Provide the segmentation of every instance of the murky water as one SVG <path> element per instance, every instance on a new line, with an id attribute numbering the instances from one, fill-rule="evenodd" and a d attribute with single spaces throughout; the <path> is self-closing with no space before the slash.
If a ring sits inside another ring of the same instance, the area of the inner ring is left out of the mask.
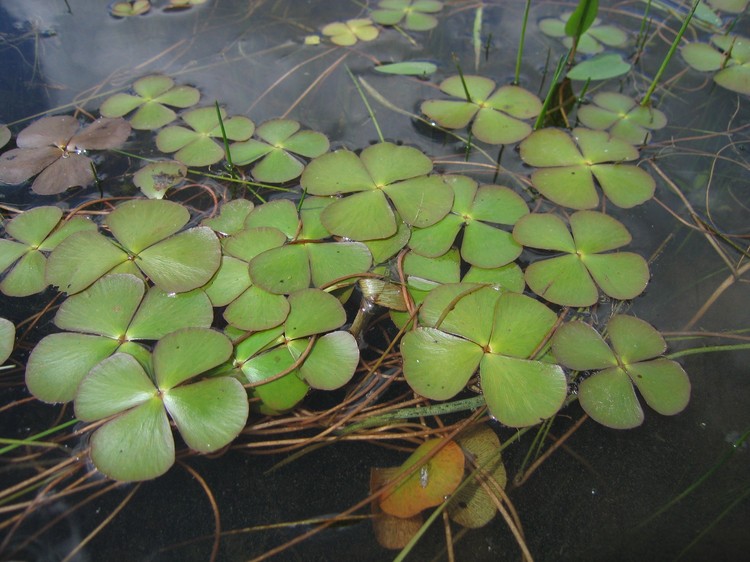
<path id="1" fill-rule="evenodd" d="M 497 148 L 489 149 L 490 161 L 475 150 L 465 162 L 463 144 L 428 129 L 403 113 L 417 113 L 420 102 L 438 94 L 436 84 L 456 72 L 454 54 L 466 73 L 479 73 L 506 84 L 513 78 L 523 2 L 485 2 L 477 68 L 472 33 L 479 2 L 448 2 L 436 30 L 403 35 L 388 29 L 375 41 L 348 49 L 325 43 L 308 47 L 303 40 L 329 22 L 363 16 L 365 9 L 351 1 L 217 1 L 177 14 L 154 9 L 148 15 L 118 20 L 110 17 L 104 4 L 94 0 L 4 0 L 0 6 L 0 120 L 17 131 L 34 116 L 71 112 L 77 107 L 94 112 L 102 100 L 139 77 L 159 72 L 200 88 L 204 104 L 218 100 L 231 115 L 247 115 L 257 123 L 285 115 L 329 136 L 334 147 L 362 148 L 378 140 L 377 132 L 346 68 L 382 95 L 391 108 L 368 96 L 385 138 L 419 147 L 436 161 L 438 169 L 469 173 L 482 182 L 492 182 Z M 536 560 L 673 560 L 704 532 L 683 560 L 741 560 L 750 546 L 750 512 L 747 447 L 740 448 L 692 494 L 642 527 L 636 526 L 707 473 L 731 448 L 731 442 L 750 427 L 750 352 L 691 354 L 680 360 L 693 382 L 692 401 L 684 413 L 668 419 L 646 409 L 646 423 L 637 429 L 620 433 L 589 421 L 524 485 L 509 494 L 521 518 L 527 543 Z M 748 169 L 750 106 L 747 98 L 715 87 L 704 74 L 688 69 L 677 54 L 667 73 L 669 92 L 659 92 L 657 105 L 670 119 L 645 152 L 643 167 L 657 177 L 657 199 L 633 210 L 607 209 L 634 234 L 631 249 L 652 260 L 649 289 L 632 303 L 631 311 L 670 336 L 670 350 L 746 341 L 715 337 L 677 339 L 689 329 L 747 337 L 749 292 L 747 272 L 735 281 L 727 264 L 703 234 L 685 224 L 692 220 L 685 201 L 710 225 L 747 247 L 750 175 Z M 239 532 L 250 527 L 323 516 L 344 510 L 367 494 L 369 467 L 399 464 L 404 455 L 371 445 L 343 444 L 319 450 L 269 475 L 263 472 L 282 457 L 254 457 L 234 451 L 217 460 L 191 460 L 213 492 L 221 511 L 221 561 L 250 559 L 312 527 L 308 524 L 285 529 Z M 185 471 L 174 468 L 166 477 L 144 484 L 131 504 L 80 553 L 79 560 L 208 560 L 214 523 L 206 494 Z M 394 556 L 377 545 L 368 520 L 331 528 L 279 556 L 284 560 L 385 560 Z M 29 559 L 58 560 L 133 488 L 129 485 L 96 500 L 28 550 Z M 567 4 L 533 1 L 520 84 L 536 93 L 541 87 L 545 60 L 553 66 L 563 47 L 535 29 L 537 19 L 558 14 Z M 457 560 L 518 560 L 519 550 L 498 516 L 488 527 L 467 533 L 456 545 Z M 608 88 L 641 95 L 660 62 L 673 35 L 667 28 L 653 37 L 634 75 L 608 81 Z M 435 61 L 440 69 L 430 80 L 382 75 L 373 70 L 373 63 L 413 59 Z M 642 3 L 612 4 L 602 17 L 637 34 Z M 2 186 L 0 203 L 14 208 L 53 202 L 31 194 L 27 186 Z M 441 554 L 445 540 L 439 523 L 421 542 L 410 559 L 428 561 Z M 39 418 L 20 421 L 1 413 L 2 436 L 15 438 L 52 415 L 41 405 Z M 515 185 L 513 175 L 528 172 L 510 146 L 502 155 L 499 183 Z M 505 453 L 510 474 L 520 465 L 533 437 L 531 431 Z M 104 176 L 122 174 L 133 162 L 124 155 L 99 163 Z M 149 133 L 138 133 L 126 149 L 151 157 Z M 92 188 L 55 200 L 71 206 L 98 195 Z M 23 303 L 1 301 L 5 317 L 24 318 Z M 737 268 L 747 263 L 725 244 L 722 249 Z M 676 29 L 680 24 L 655 10 L 655 21 Z M 117 195 L 126 182 L 105 183 L 106 194 Z M 723 282 L 727 286 L 703 312 L 698 313 Z M 575 404 L 559 415 L 581 416 Z M 568 426 L 563 422 L 551 432 L 558 438 Z M 741 19 L 735 31 L 747 30 L 747 18 Z M 55 514 L 39 512 L 40 525 Z M 514 433 L 498 427 L 502 439 Z"/>

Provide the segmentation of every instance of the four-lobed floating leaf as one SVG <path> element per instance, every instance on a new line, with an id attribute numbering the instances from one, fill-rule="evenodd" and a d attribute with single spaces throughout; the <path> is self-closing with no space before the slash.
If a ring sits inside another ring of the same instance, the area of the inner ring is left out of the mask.
<path id="1" fill-rule="evenodd" d="M 194 87 L 183 85 L 176 86 L 172 78 L 162 75 L 153 75 L 141 78 L 133 83 L 134 94 L 124 93 L 117 93 L 109 98 L 101 105 L 99 110 L 102 116 L 112 118 L 125 116 L 133 112 L 129 120 L 132 127 L 139 130 L 154 130 L 162 127 L 174 121 L 177 116 L 171 107 L 184 109 L 197 104 L 200 98 L 200 92 Z"/>
<path id="2" fill-rule="evenodd" d="M 146 370 L 129 354 L 117 353 L 95 366 L 81 382 L 74 402 L 76 417 L 90 422 L 111 418 L 91 436 L 91 459 L 100 471 L 111 478 L 123 481 L 139 481 L 158 477 L 171 467 L 175 459 L 175 447 L 169 420 L 173 421 L 188 447 L 202 453 L 211 453 L 228 445 L 244 428 L 249 412 L 246 390 L 236 378 L 224 376 L 196 380 L 201 374 L 225 362 L 232 354 L 232 343 L 225 335 L 207 328 L 183 328 L 162 337 L 154 348 L 150 369 Z"/>
<path id="3" fill-rule="evenodd" d="M 325 154 L 313 160 L 306 168 L 301 177 L 301 185 L 309 194 L 324 196 L 348 195 L 334 201 L 323 210 L 320 217 L 322 223 L 330 233 L 359 241 L 388 238 L 396 233 L 398 228 L 395 210 L 403 221 L 412 226 L 425 227 L 434 224 L 447 214 L 453 204 L 453 192 L 439 177 L 429 175 L 433 167 L 429 158 L 415 148 L 384 142 L 367 147 L 360 155 L 347 150 L 339 150 Z"/>
<path id="4" fill-rule="evenodd" d="M 579 401 L 584 410 L 597 422 L 616 429 L 627 429 L 636 427 L 643 422 L 644 414 L 634 390 L 634 386 L 649 406 L 662 415 L 673 415 L 682 411 L 688 404 L 690 395 L 690 382 L 682 367 L 674 361 L 661 357 L 667 347 L 664 339 L 651 325 L 637 318 L 623 315 L 614 315 L 607 324 L 607 335 L 610 345 L 590 326 L 580 321 L 569 322 L 560 327 L 552 339 L 552 349 L 556 360 L 566 367 L 579 371 L 596 371 L 579 384 Z"/>
<path id="5" fill-rule="evenodd" d="M 591 104 L 582 106 L 578 112 L 578 117 L 582 124 L 591 129 L 602 130 L 608 130 L 612 137 L 617 138 L 634 145 L 647 144 L 651 138 L 651 131 L 664 128 L 668 122 L 664 113 L 655 108 L 642 106 L 630 97 L 614 92 L 601 92 L 594 96 Z"/>
<path id="6" fill-rule="evenodd" d="M 649 278 L 648 264 L 641 256 L 630 252 L 611 252 L 631 242 L 630 233 L 619 221 L 605 214 L 594 211 L 579 211 L 569 216 L 570 231 L 561 218 L 553 214 L 530 214 L 518 221 L 513 232 L 514 238 L 523 246 L 564 253 L 564 255 L 536 261 L 529 265 L 525 272 L 525 279 L 530 288 L 538 295 L 553 303 L 569 306 L 591 306 L 598 301 L 597 284 L 605 294 L 613 298 L 624 300 L 634 298 L 644 290 Z"/>
<path id="7" fill-rule="evenodd" d="M 94 181 L 93 160 L 84 153 L 89 150 L 102 150 L 120 147 L 131 133 L 131 126 L 123 119 L 100 118 L 82 128 L 78 120 L 72 116 L 53 116 L 43 118 L 31 124 L 18 134 L 16 141 L 17 147 L 0 155 L 0 183 L 19 184 L 38 174 L 31 187 L 34 192 L 43 195 L 50 195 L 64 192 L 68 188 L 88 185 Z"/>
<path id="8" fill-rule="evenodd" d="M 649 174 L 637 166 L 625 163 L 638 158 L 638 150 L 624 141 L 613 138 L 605 132 L 579 128 L 574 129 L 571 134 L 560 129 L 548 128 L 535 131 L 520 144 L 520 155 L 524 162 L 537 168 L 531 175 L 532 185 L 546 198 L 560 205 L 576 209 L 591 209 L 599 205 L 599 197 L 595 186 L 597 182 L 609 200 L 618 207 L 630 208 L 649 200 L 655 192 L 655 182 Z"/>
<path id="9" fill-rule="evenodd" d="M 211 106 L 194 109 L 182 114 L 182 119 L 189 128 L 178 125 L 170 125 L 159 131 L 156 137 L 156 145 L 159 150 L 166 153 L 174 153 L 174 158 L 188 166 L 207 166 L 218 162 L 225 157 L 225 151 L 221 142 L 223 138 L 221 123 L 223 124 L 227 139 L 231 141 L 245 141 L 251 137 L 255 129 L 254 123 L 246 117 L 240 116 L 226 117 L 226 110 L 220 108 L 221 124 L 215 107 Z"/>
<path id="10" fill-rule="evenodd" d="M 66 221 L 61 221 L 63 214 L 61 208 L 50 206 L 41 206 L 29 210 L 16 216 L 5 225 L 6 233 L 15 239 L 0 239 L 0 274 L 6 273 L 0 285 L 0 291 L 9 296 L 22 297 L 38 293 L 46 288 L 45 271 L 47 263 L 46 254 L 52 251 L 67 237 L 77 232 L 96 230 L 96 225 L 91 221 L 82 217 L 73 217 Z"/>
<path id="11" fill-rule="evenodd" d="M 567 394 L 567 380 L 561 367 L 534 358 L 558 321 L 555 313 L 538 301 L 521 294 L 501 291 L 492 286 L 468 283 L 442 285 L 430 292 L 423 303 L 418 316 L 423 326 L 405 334 L 401 344 L 404 374 L 408 383 L 417 394 L 436 400 L 447 400 L 463 390 L 473 374 L 479 369 L 482 390 L 490 413 L 503 424 L 513 427 L 530 426 L 552 416 L 560 409 Z"/>
<path id="12" fill-rule="evenodd" d="M 93 231 L 75 233 L 58 245 L 49 257 L 46 272 L 46 281 L 70 295 L 79 292 L 107 273 L 122 273 L 145 274 L 155 285 L 169 293 L 180 293 L 200 287 L 210 280 L 219 266 L 221 258 L 220 244 L 214 232 L 209 227 L 196 227 L 179 232 L 190 219 L 189 211 L 180 204 L 164 200 L 130 200 L 119 205 L 108 215 L 106 222 L 115 240 Z"/>
<path id="13" fill-rule="evenodd" d="M 436 0 L 380 0 L 377 9 L 373 10 L 370 15 L 373 20 L 381 25 L 392 26 L 398 26 L 411 31 L 427 31 L 437 27 L 438 21 L 434 14 L 442 10 L 443 3 Z"/>
<path id="14" fill-rule="evenodd" d="M 46 402 L 66 402 L 73 399 L 80 380 L 98 363 L 116 352 L 130 353 L 142 362 L 147 351 L 135 341 L 156 340 L 175 330 L 185 327 L 209 327 L 214 319 L 210 301 L 201 289 L 173 296 L 155 287 L 147 288 L 141 279 L 129 274 L 106 275 L 86 290 L 70 297 L 61 305 L 55 317 L 55 324 L 66 332 L 51 334 L 42 339 L 33 350 L 27 362 L 26 383 L 30 391 L 39 399 Z"/>
<path id="15" fill-rule="evenodd" d="M 351 19 L 344 22 L 334 22 L 326 25 L 321 29 L 322 34 L 330 38 L 333 43 L 342 46 L 351 46 L 360 41 L 368 42 L 376 39 L 379 34 L 379 30 L 373 25 L 373 21 L 368 18 L 359 18 L 357 19 Z"/>
<path id="16" fill-rule="evenodd" d="M 500 267 L 512 262 L 520 255 L 522 248 L 512 237 L 510 233 L 493 225 L 512 225 L 529 212 L 528 207 L 521 197 L 508 188 L 496 185 L 479 185 L 469 177 L 457 176 L 445 176 L 444 180 L 454 191 L 453 208 L 445 217 L 433 225 L 422 229 L 414 228 L 408 246 L 416 252 L 427 257 L 438 257 L 448 251 L 459 233 L 463 228 L 463 236 L 461 246 L 461 257 L 471 265 L 486 269 Z"/>
<path id="17" fill-rule="evenodd" d="M 305 164 L 299 157 L 314 158 L 323 154 L 329 149 L 329 142 L 326 136 L 316 131 L 300 130 L 300 124 L 296 121 L 285 119 L 275 119 L 264 123 L 255 129 L 255 134 L 258 138 L 232 144 L 230 148 L 233 164 L 240 166 L 254 164 L 252 171 L 253 178 L 258 182 L 271 183 L 284 183 L 300 176 Z"/>
<path id="18" fill-rule="evenodd" d="M 449 77 L 441 83 L 440 88 L 445 93 L 463 100 L 429 100 L 422 103 L 421 112 L 442 127 L 450 129 L 459 129 L 465 127 L 473 120 L 471 131 L 474 138 L 490 144 L 511 144 L 526 138 L 532 130 L 528 120 L 538 115 L 542 107 L 539 98 L 530 92 L 518 86 L 509 85 L 498 88 L 493 80 L 481 76 L 471 75 Z"/>

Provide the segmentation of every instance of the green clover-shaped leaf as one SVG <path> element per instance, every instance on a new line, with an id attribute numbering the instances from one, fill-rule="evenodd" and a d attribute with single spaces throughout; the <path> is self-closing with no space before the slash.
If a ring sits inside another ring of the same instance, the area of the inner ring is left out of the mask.
<path id="1" fill-rule="evenodd" d="M 579 400 L 583 408 L 593 419 L 606 426 L 618 429 L 626 429 L 638 426 L 643 422 L 643 412 L 634 390 L 636 387 L 649 406 L 662 415 L 673 415 L 682 411 L 688 404 L 690 395 L 690 382 L 682 367 L 674 361 L 661 357 L 667 346 L 659 332 L 647 323 L 631 316 L 615 315 L 608 321 L 607 330 L 611 348 L 592 327 L 580 321 L 574 321 L 563 325 L 552 338 L 552 348 L 555 358 L 563 365 L 579 371 L 594 370 L 593 374 L 579 384 Z"/>
<path id="2" fill-rule="evenodd" d="M 143 340 L 156 340 L 175 330 L 185 327 L 209 327 L 214 319 L 210 301 L 202 290 L 172 295 L 153 287 L 147 290 L 142 280 L 130 274 L 106 275 L 84 291 L 68 298 L 60 307 L 55 317 L 55 324 L 67 332 L 48 335 L 39 342 L 29 357 L 26 372 L 26 384 L 33 395 L 46 402 L 65 402 L 73 399 L 78 384 L 93 366 L 117 351 L 134 354 L 140 358 L 144 349 L 132 342 Z"/>
<path id="3" fill-rule="evenodd" d="M 606 129 L 614 137 L 635 145 L 649 143 L 651 136 L 651 131 L 660 129 L 666 126 L 667 119 L 664 113 L 651 107 L 643 107 L 630 97 L 614 92 L 602 92 L 595 95 L 592 104 L 586 105 L 579 109 L 578 116 L 582 124 L 592 129 L 602 130 Z"/>
<path id="4" fill-rule="evenodd" d="M 45 271 L 47 261 L 46 254 L 54 249 L 67 237 L 77 232 L 96 230 L 96 225 L 90 220 L 80 217 L 74 217 L 67 221 L 61 222 L 63 212 L 57 207 L 44 206 L 34 208 L 18 215 L 5 225 L 6 233 L 16 240 L 0 239 L 0 274 L 6 273 L 0 285 L 0 291 L 9 296 L 22 297 L 40 292 L 46 288 Z"/>
<path id="5" fill-rule="evenodd" d="M 423 227 L 432 225 L 444 217 L 453 205 L 453 192 L 438 176 L 428 176 L 432 169 L 432 161 L 415 148 L 384 142 L 365 148 L 359 156 L 349 150 L 340 150 L 325 154 L 313 160 L 306 168 L 301 177 L 301 185 L 309 194 L 325 196 L 349 194 L 327 206 L 320 215 L 322 223 L 330 233 L 357 241 L 388 238 L 397 232 L 397 221 L 392 204 L 401 219 L 409 225 Z"/>
<path id="6" fill-rule="evenodd" d="M 264 123 L 255 129 L 255 136 L 261 140 L 252 139 L 230 145 L 230 151 L 233 163 L 239 166 L 255 163 L 252 169 L 252 175 L 256 181 L 267 183 L 283 183 L 299 177 L 304 168 L 304 163 L 298 157 L 313 158 L 321 155 L 329 149 L 329 142 L 326 136 L 316 131 L 300 130 L 300 123 L 286 119 L 276 119 Z"/>
<path id="7" fill-rule="evenodd" d="M 134 111 L 129 121 L 133 129 L 146 130 L 154 130 L 160 128 L 176 119 L 176 113 L 169 107 L 186 108 L 195 105 L 200 100 L 200 93 L 197 89 L 190 86 L 176 86 L 171 78 L 161 75 L 152 75 L 137 80 L 133 85 L 134 94 L 118 93 L 109 98 L 100 106 L 100 114 L 105 117 L 122 117 Z"/>
<path id="8" fill-rule="evenodd" d="M 623 163 L 638 158 L 638 150 L 622 140 L 611 138 L 606 132 L 577 128 L 573 130 L 572 137 L 566 131 L 549 128 L 536 131 L 520 144 L 520 154 L 525 163 L 540 169 L 533 171 L 531 178 L 533 186 L 544 196 L 557 204 L 576 209 L 592 209 L 600 203 L 595 185 L 597 181 L 607 198 L 614 204 L 623 208 L 630 208 L 649 200 L 655 192 L 655 182 L 649 174 L 636 166 Z"/>
<path id="9" fill-rule="evenodd" d="M 373 40 L 378 37 L 379 32 L 377 28 L 373 25 L 373 21 L 368 18 L 360 18 L 358 19 L 351 19 L 344 22 L 336 22 L 328 24 L 321 29 L 323 35 L 328 36 L 333 43 L 342 46 L 353 46 L 358 40 L 368 42 Z"/>
<path id="10" fill-rule="evenodd" d="M 94 433 L 91 439 L 91 457 L 96 467 L 106 475 L 117 480 L 130 481 L 154 478 L 166 472 L 174 462 L 174 442 L 167 415 L 173 420 L 182 437 L 190 448 L 203 453 L 216 451 L 231 442 L 244 427 L 248 414 L 247 395 L 240 382 L 233 377 L 216 377 L 183 384 L 227 360 L 232 353 L 232 344 L 226 336 L 207 328 L 185 328 L 166 335 L 157 344 L 153 353 L 154 382 L 137 361 L 129 355 L 118 353 L 100 363 L 82 380 L 75 399 L 75 415 L 85 421 L 94 421 L 115 416 Z"/>
<path id="11" fill-rule="evenodd" d="M 218 162 L 225 157 L 223 144 L 221 144 L 222 134 L 221 124 L 215 107 L 211 106 L 192 110 L 183 114 L 182 119 L 190 128 L 174 125 L 164 128 L 157 134 L 156 141 L 157 148 L 161 151 L 167 153 L 174 153 L 175 159 L 189 166 L 207 166 Z M 249 119 L 243 116 L 237 116 L 226 118 L 226 112 L 222 107 L 220 111 L 227 139 L 233 141 L 245 141 L 251 137 L 255 128 L 254 123 Z"/>
<path id="12" fill-rule="evenodd" d="M 116 242 L 97 232 L 79 232 L 68 237 L 50 254 L 45 277 L 49 283 L 70 294 L 80 292 L 108 272 L 144 273 L 155 285 L 168 292 L 185 292 L 204 285 L 215 273 L 220 263 L 221 253 L 218 239 L 209 227 L 196 227 L 179 232 L 191 217 L 186 208 L 174 202 L 163 200 L 131 200 L 121 204 L 107 216 L 106 222 Z"/>
<path id="13" fill-rule="evenodd" d="M 554 414 L 560 409 L 567 392 L 566 377 L 559 366 L 537 360 L 532 357 L 550 333 L 556 321 L 556 315 L 544 305 L 524 295 L 499 291 L 491 286 L 463 283 L 437 287 L 425 298 L 419 316 L 425 326 L 409 332 L 404 337 L 401 345 L 405 377 L 415 392 L 431 399 L 444 400 L 452 397 L 463 389 L 474 372 L 479 368 L 482 388 L 490 413 L 504 424 L 515 427 L 533 425 Z"/>
<path id="14" fill-rule="evenodd" d="M 409 241 L 410 248 L 416 252 L 428 257 L 438 257 L 448 251 L 461 229 L 464 228 L 461 249 L 461 257 L 470 264 L 482 268 L 496 268 L 510 263 L 520 255 L 522 248 L 509 233 L 492 224 L 514 225 L 519 218 L 528 213 L 528 207 L 521 197 L 508 188 L 495 185 L 483 185 L 478 187 L 476 181 L 464 176 L 446 176 L 445 180 L 454 190 L 454 202 L 451 212 L 434 225 L 421 229 L 415 228 Z"/>
<path id="15" fill-rule="evenodd" d="M 378 8 L 372 11 L 370 15 L 374 21 L 382 25 L 393 26 L 397 25 L 411 31 L 427 31 L 437 26 L 438 20 L 433 14 L 442 10 L 443 6 L 442 2 L 434 0 L 380 0 Z"/>
<path id="16" fill-rule="evenodd" d="M 503 86 L 497 89 L 494 81 L 480 76 L 466 75 L 449 77 L 439 85 L 442 91 L 464 101 L 442 100 L 428 100 L 421 105 L 421 112 L 440 125 L 449 129 L 457 129 L 465 127 L 474 119 L 471 130 L 474 138 L 492 144 L 511 144 L 526 138 L 531 132 L 531 126 L 526 121 L 538 115 L 541 110 L 541 103 L 537 96 L 519 86 Z"/>
<path id="17" fill-rule="evenodd" d="M 564 253 L 565 255 L 537 261 L 528 266 L 525 273 L 525 279 L 532 291 L 551 302 L 571 306 L 590 306 L 598 300 L 597 284 L 609 297 L 625 300 L 634 298 L 643 291 L 649 279 L 648 265 L 641 256 L 628 252 L 609 252 L 629 243 L 632 237 L 620 222 L 602 213 L 591 211 L 580 211 L 571 215 L 569 220 L 572 234 L 559 216 L 548 214 L 531 214 L 519 220 L 514 229 L 513 235 L 517 242 L 525 246 Z"/>

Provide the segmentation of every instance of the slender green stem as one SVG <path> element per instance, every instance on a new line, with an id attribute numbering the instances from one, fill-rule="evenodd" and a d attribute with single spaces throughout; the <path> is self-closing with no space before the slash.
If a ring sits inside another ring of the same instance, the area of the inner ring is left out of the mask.
<path id="1" fill-rule="evenodd" d="M 675 352 L 665 356 L 669 359 L 674 359 L 685 356 L 704 353 L 744 350 L 750 350 L 750 343 L 744 344 L 735 344 L 711 346 L 692 348 Z"/>
<path id="2" fill-rule="evenodd" d="M 474 410 L 485 405 L 485 400 L 483 394 L 475 397 L 444 403 L 435 404 L 428 406 L 421 407 L 405 408 L 381 415 L 373 416 L 362 421 L 354 423 L 339 430 L 336 434 L 348 434 L 362 429 L 384 425 L 400 420 L 425 416 L 435 416 L 464 411 Z"/>
<path id="3" fill-rule="evenodd" d="M 711 468 L 693 483 L 680 493 L 639 524 L 636 528 L 640 528 L 646 525 L 697 489 L 701 485 L 707 480 L 733 456 L 736 451 L 750 436 L 750 429 L 746 429 L 744 433 L 733 442 L 730 447 Z"/>
<path id="4" fill-rule="evenodd" d="M 524 47 L 526 30 L 527 26 L 531 0 L 526 0 L 519 43 L 516 61 L 514 79 L 513 84 L 518 85 L 520 81 L 520 72 Z"/>
<path id="5" fill-rule="evenodd" d="M 463 87 L 465 94 L 467 102 L 474 103 L 469 92 L 458 58 L 454 53 L 452 57 L 457 69 Z"/>
<path id="6" fill-rule="evenodd" d="M 640 105 L 645 107 L 649 104 L 650 99 L 658 84 L 666 68 L 678 46 L 701 0 L 696 0 L 691 10 L 685 19 L 660 67 Z"/>
<path id="7" fill-rule="evenodd" d="M 20 440 L 2 440 L 1 442 L 8 442 L 12 441 L 13 442 L 0 450 L 0 455 L 7 453 L 21 446 L 35 444 L 35 441 L 66 428 L 79 422 L 79 419 L 73 419 L 24 439 Z"/>
<path id="8" fill-rule="evenodd" d="M 223 119 L 218 101 L 215 101 L 215 106 L 222 137 L 223 142 L 225 150 L 225 154 L 227 163 L 227 168 L 232 178 L 237 178 L 236 169 L 232 161 L 230 149 L 229 144 L 224 125 Z"/>
<path id="9" fill-rule="evenodd" d="M 727 515 L 738 505 L 750 495 L 750 486 L 747 486 L 741 495 L 736 498 L 705 528 L 681 551 L 675 559 L 675 562 L 680 559 L 707 534 Z"/>
<path id="10" fill-rule="evenodd" d="M 347 65 L 346 70 L 354 84 L 366 108 L 372 122 L 376 130 L 380 142 L 384 142 L 384 137 L 381 130 L 375 115 L 374 111 L 370 105 L 359 83 Z"/>
<path id="11" fill-rule="evenodd" d="M 634 63 L 639 60 L 645 45 L 646 38 L 648 29 L 650 28 L 651 20 L 648 16 L 649 16 L 652 0 L 648 0 L 641 22 L 639 32 L 636 41 L 636 54 L 634 58 Z"/>
<path id="12" fill-rule="evenodd" d="M 565 67 L 566 55 L 562 55 L 558 61 L 557 65 L 550 87 L 543 103 L 542 109 L 534 125 L 534 130 L 540 129 L 544 123 L 548 109 L 560 78 Z"/>
<path id="13" fill-rule="evenodd" d="M 430 515 L 420 529 L 411 539 L 406 546 L 402 549 L 394 560 L 394 562 L 402 562 L 429 528 L 434 522 L 450 504 L 450 500 L 443 503 L 434 510 Z M 461 483 L 452 494 L 453 498 L 465 486 L 476 478 L 485 467 L 495 460 L 495 456 L 491 456 L 483 463 L 475 468 Z M 528 431 L 532 427 L 525 427 L 520 429 L 511 437 L 501 444 L 500 448 L 497 450 L 498 455 L 511 444 L 517 440 Z"/>
<path id="14" fill-rule="evenodd" d="M 104 198 L 103 190 L 99 176 L 93 161 L 89 162 L 93 176 L 95 184 L 99 192 L 101 198 Z"/>

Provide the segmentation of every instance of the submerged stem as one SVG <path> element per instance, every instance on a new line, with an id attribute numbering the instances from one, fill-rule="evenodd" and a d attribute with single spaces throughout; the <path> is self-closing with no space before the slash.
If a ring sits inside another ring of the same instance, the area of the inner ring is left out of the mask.
<path id="1" fill-rule="evenodd" d="M 644 107 L 650 103 L 650 99 L 658 84 L 663 74 L 688 26 L 701 0 L 695 0 L 694 4 L 691 10 L 688 14 L 676 36 L 668 52 L 650 86 L 640 105 Z"/>

